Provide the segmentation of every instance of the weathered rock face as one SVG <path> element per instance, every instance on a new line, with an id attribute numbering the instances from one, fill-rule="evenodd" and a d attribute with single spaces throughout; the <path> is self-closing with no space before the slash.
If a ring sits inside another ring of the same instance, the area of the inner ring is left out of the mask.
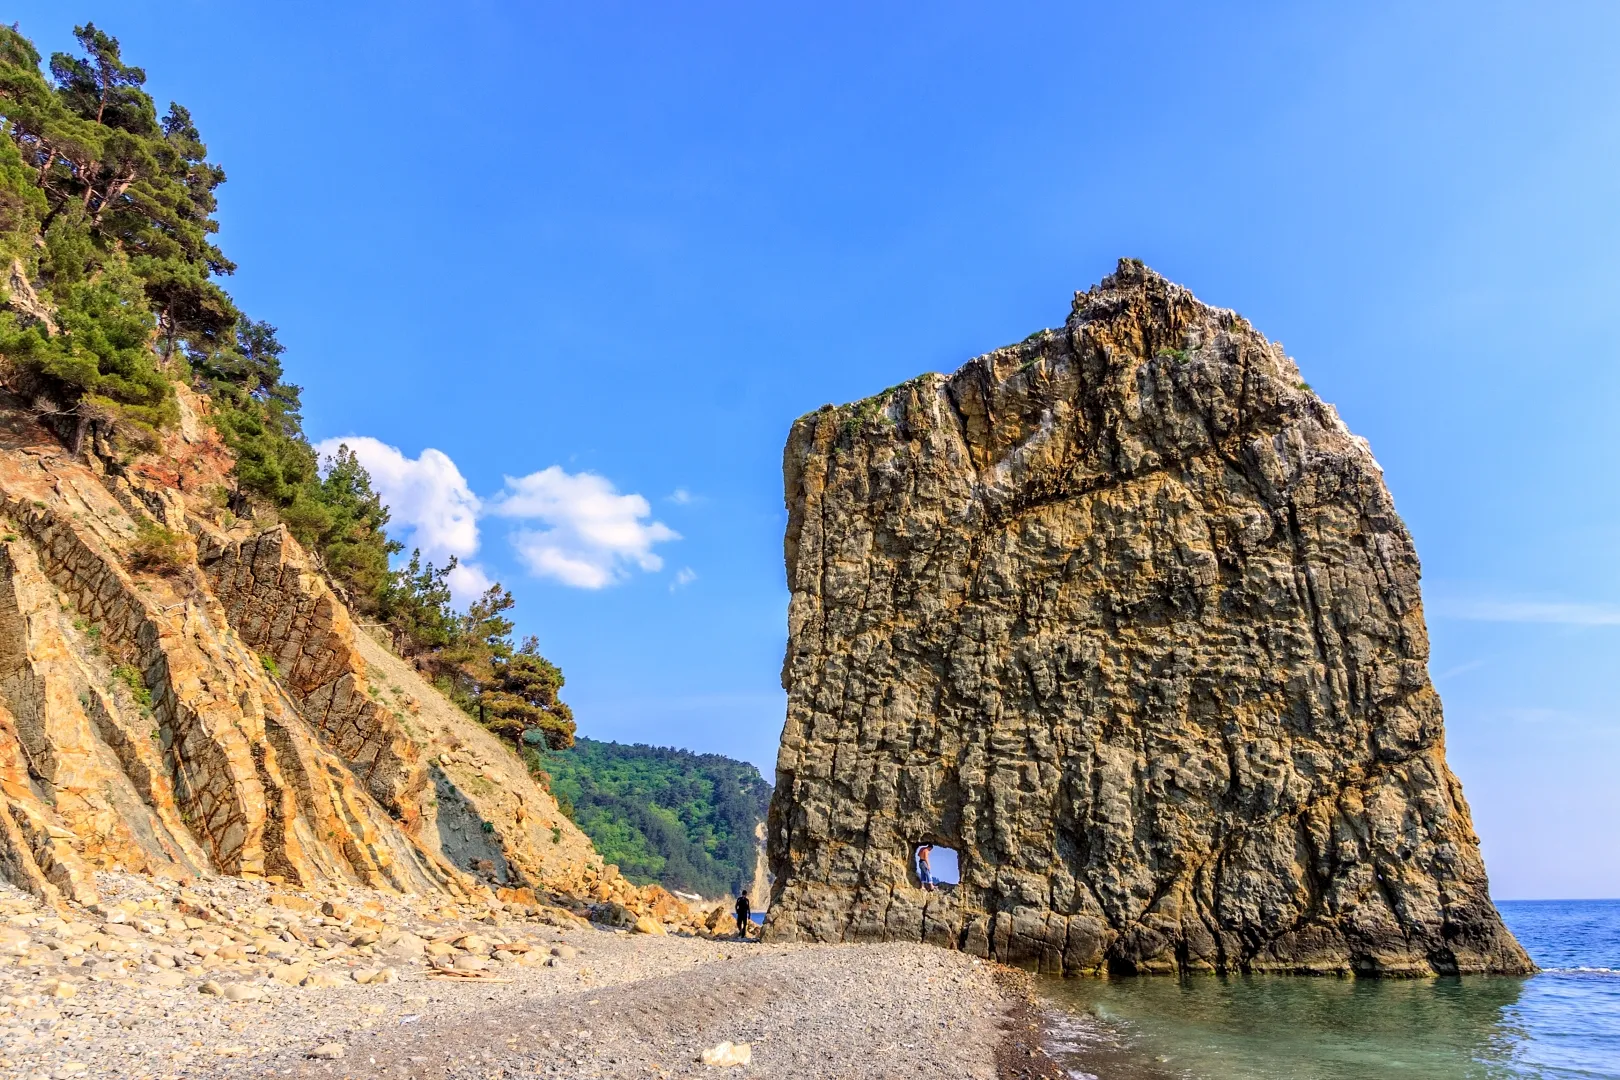
<path id="1" fill-rule="evenodd" d="M 286 531 L 235 522 L 203 494 L 229 470 L 229 457 L 196 419 L 207 403 L 181 389 L 183 425 L 159 454 L 111 476 L 94 455 L 75 460 L 16 403 L 0 398 L 0 876 L 48 901 L 95 901 L 94 870 L 123 868 L 181 880 L 219 872 L 314 889 L 355 884 L 462 899 L 500 894 L 533 903 L 535 888 L 666 916 L 663 890 L 639 890 L 616 874 L 509 750 L 356 624 Z M 193 552 L 168 568 L 146 568 L 133 555 L 143 521 L 189 536 Z"/>
<path id="2" fill-rule="evenodd" d="M 777 940 L 922 939 L 1050 972 L 1224 970 L 1411 975 L 1532 969 L 1494 909 L 1461 787 L 1444 762 L 1441 705 L 1428 676 L 1417 557 L 1369 450 L 1303 382 L 1293 362 L 1234 313 L 1213 309 L 1136 263 L 1122 262 L 1117 273 L 1077 299 L 1067 325 L 974 360 L 952 376 L 927 375 L 853 406 L 825 408 L 795 423 L 785 452 L 790 635 L 783 680 L 790 695 L 768 835 L 774 886 L 766 937 Z M 959 851 L 962 883 L 930 893 L 918 889 L 910 855 L 924 841 Z"/>
<path id="3" fill-rule="evenodd" d="M 424 767 L 398 716 L 381 701 L 370 696 L 365 667 L 358 654 L 358 636 L 343 605 L 307 561 L 285 529 L 279 527 L 239 540 L 204 534 L 198 560 L 230 622 L 247 644 L 270 659 L 307 719 L 393 816 L 413 826 L 419 816 L 417 798 L 427 783 Z"/>

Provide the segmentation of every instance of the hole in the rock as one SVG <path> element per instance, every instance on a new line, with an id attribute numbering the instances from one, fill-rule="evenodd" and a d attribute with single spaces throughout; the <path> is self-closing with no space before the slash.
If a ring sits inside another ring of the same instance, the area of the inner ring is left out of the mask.
<path id="1" fill-rule="evenodd" d="M 913 870 L 920 885 L 956 885 L 961 881 L 958 854 L 953 848 L 932 844 L 922 844 L 913 849 Z"/>

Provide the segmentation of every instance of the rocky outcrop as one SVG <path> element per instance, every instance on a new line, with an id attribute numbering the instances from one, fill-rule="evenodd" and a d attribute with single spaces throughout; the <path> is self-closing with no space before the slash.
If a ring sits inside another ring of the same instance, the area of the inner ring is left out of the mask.
<path id="1" fill-rule="evenodd" d="M 425 768 L 398 718 L 380 701 L 373 698 L 358 651 L 358 635 L 343 605 L 312 567 L 285 528 L 279 527 L 238 540 L 199 529 L 199 561 L 231 624 L 246 643 L 268 659 L 305 718 L 385 807 L 410 828 L 419 816 L 418 798 L 428 783 Z"/>
<path id="2" fill-rule="evenodd" d="M 191 429 L 169 434 L 162 452 L 110 474 L 94 453 L 74 459 L 18 405 L 0 400 L 0 876 L 49 902 L 95 903 L 95 870 L 124 869 L 182 881 L 222 873 L 322 891 L 356 885 L 463 900 L 481 897 L 534 905 L 544 892 L 577 908 L 608 902 L 675 921 L 688 916 L 660 890 L 638 890 L 603 861 L 516 757 L 356 624 L 286 530 L 237 522 L 210 497 L 230 460 L 199 421 L 207 401 L 182 392 Z M 141 559 L 142 530 L 171 529 L 165 559 Z"/>
<path id="3" fill-rule="evenodd" d="M 27 322 L 38 322 L 50 336 L 59 333 L 53 310 L 40 299 L 29 277 L 26 266 L 20 257 L 12 257 L 6 281 L 7 291 L 4 304 Z"/>
<path id="4" fill-rule="evenodd" d="M 1444 761 L 1441 704 L 1429 680 L 1417 556 L 1369 450 L 1305 384 L 1291 359 L 1234 313 L 1209 307 L 1137 263 L 1129 263 L 1076 301 L 1067 325 L 973 360 L 952 376 L 927 375 L 849 407 L 827 407 L 795 423 L 785 452 L 789 642 L 783 677 L 790 696 L 768 829 L 774 888 L 767 938 L 827 941 L 920 939 L 1051 972 L 1260 971 L 1399 975 L 1532 969 L 1494 909 L 1462 790 Z M 923 841 L 959 851 L 961 885 L 922 892 L 910 860 Z"/>
<path id="5" fill-rule="evenodd" d="M 403 890 L 446 889 L 460 894 L 477 887 L 423 846 L 360 789 L 353 774 L 304 721 L 255 653 L 243 644 L 194 564 L 161 573 L 136 571 L 129 556 L 138 535 L 136 500 L 114 495 L 128 481 L 98 477 L 90 468 L 45 452 L 0 455 L 0 507 L 9 528 L 0 565 L 0 697 L 11 714 L 33 790 L 62 839 L 101 868 L 121 867 L 185 878 L 210 870 L 313 886 L 323 882 L 356 883 Z M 21 885 L 44 891 L 25 874 Z"/>

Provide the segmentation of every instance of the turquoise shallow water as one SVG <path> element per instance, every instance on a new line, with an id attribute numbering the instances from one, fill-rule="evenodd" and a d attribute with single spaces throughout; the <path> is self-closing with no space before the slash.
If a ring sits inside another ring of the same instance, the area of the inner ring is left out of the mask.
<path id="1" fill-rule="evenodd" d="M 1620 900 L 1501 902 L 1501 914 L 1544 973 L 1528 978 L 1464 978 L 1388 981 L 1271 977 L 1044 980 L 1043 989 L 1057 1016 L 1049 1042 L 1054 1055 L 1074 1076 L 1116 1080 L 1432 1080 L 1518 1078 L 1620 1078 Z"/>

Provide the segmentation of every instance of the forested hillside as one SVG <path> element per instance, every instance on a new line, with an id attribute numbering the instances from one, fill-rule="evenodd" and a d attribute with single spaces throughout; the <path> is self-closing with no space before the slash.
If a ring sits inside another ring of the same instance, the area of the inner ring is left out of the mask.
<path id="1" fill-rule="evenodd" d="M 635 884 L 654 884 L 711 897 L 748 887 L 755 875 L 756 829 L 764 819 L 772 788 L 753 765 L 718 755 L 638 744 L 630 745 L 579 738 L 572 750 L 547 754 L 543 762 L 560 805 L 589 836 L 602 856 Z"/>

